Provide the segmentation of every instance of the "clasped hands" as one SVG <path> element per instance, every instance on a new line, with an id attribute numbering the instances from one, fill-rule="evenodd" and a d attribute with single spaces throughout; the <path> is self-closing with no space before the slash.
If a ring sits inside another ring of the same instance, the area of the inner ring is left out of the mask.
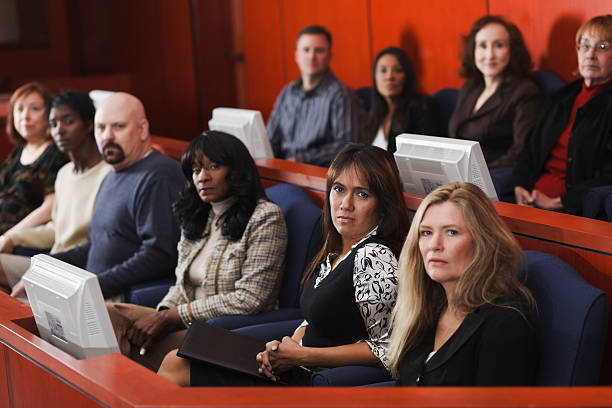
<path id="1" fill-rule="evenodd" d="M 126 337 L 133 346 L 140 347 L 140 354 L 143 355 L 147 348 L 152 344 L 153 340 L 175 330 L 178 330 L 184 327 L 178 313 L 178 309 L 167 309 L 146 315 L 135 321 L 126 333 Z"/>
<path id="2" fill-rule="evenodd" d="M 518 205 L 534 207 L 551 210 L 557 210 L 563 208 L 563 206 L 560 197 L 552 198 L 535 189 L 530 192 L 522 187 L 517 185 L 514 190 L 516 202 Z"/>
<path id="3" fill-rule="evenodd" d="M 304 347 L 299 345 L 293 338 L 286 336 L 281 341 L 275 340 L 271 341 L 266 344 L 266 350 L 257 354 L 256 359 L 259 364 L 259 372 L 268 378 L 273 381 L 277 381 L 279 378 L 278 374 L 288 370 L 293 367 L 303 365 L 306 351 Z"/>

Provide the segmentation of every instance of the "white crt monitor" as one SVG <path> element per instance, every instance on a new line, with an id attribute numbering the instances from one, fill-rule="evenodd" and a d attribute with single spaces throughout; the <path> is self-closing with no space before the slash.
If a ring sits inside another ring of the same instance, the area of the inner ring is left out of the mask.
<path id="1" fill-rule="evenodd" d="M 30 270 L 23 276 L 26 291 L 40 335 L 44 339 L 78 359 L 81 359 L 119 352 L 118 344 L 110 320 L 96 275 L 47 255 L 40 254 L 32 257 Z"/>
<path id="2" fill-rule="evenodd" d="M 452 182 L 469 182 L 481 188 L 486 195 L 493 201 L 498 200 L 482 151 L 478 142 L 451 138 L 446 138 L 412 134 L 401 134 L 396 139 L 397 150 L 394 154 L 399 170 L 405 192 L 425 195 L 442 185 Z"/>
<path id="3" fill-rule="evenodd" d="M 273 153 L 260 111 L 241 109 L 219 107 L 212 110 L 212 119 L 208 122 L 210 130 L 223 131 L 235 136 L 243 142 L 254 159 L 273 158 Z"/>

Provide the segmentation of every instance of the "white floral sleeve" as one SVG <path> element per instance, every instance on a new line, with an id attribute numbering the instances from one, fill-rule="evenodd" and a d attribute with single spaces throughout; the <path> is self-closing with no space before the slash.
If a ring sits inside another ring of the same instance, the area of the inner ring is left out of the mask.
<path id="1" fill-rule="evenodd" d="M 365 340 L 370 347 L 373 354 L 379 358 L 385 367 L 388 367 L 388 359 L 386 352 L 390 335 L 390 324 L 392 312 L 397 296 L 397 274 L 398 262 L 390 248 L 382 244 L 374 243 L 368 243 L 357 251 L 354 262 L 353 279 L 355 291 L 355 298 L 360 312 L 365 323 L 369 338 Z"/>

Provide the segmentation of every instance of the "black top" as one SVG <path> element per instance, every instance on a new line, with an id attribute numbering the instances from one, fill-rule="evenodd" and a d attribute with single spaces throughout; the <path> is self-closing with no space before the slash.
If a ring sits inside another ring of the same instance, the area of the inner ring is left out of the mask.
<path id="1" fill-rule="evenodd" d="M 538 358 L 535 329 L 517 309 L 499 306 L 485 305 L 468 314 L 458 329 L 440 349 L 425 363 L 429 353 L 433 351 L 435 329 L 428 333 L 416 347 L 406 353 L 400 362 L 398 385 L 461 386 L 520 386 L 534 385 L 538 362 Z"/>
<path id="2" fill-rule="evenodd" d="M 389 130 L 387 151 L 393 154 L 396 150 L 396 137 L 400 134 L 404 133 L 425 135 L 430 136 L 446 136 L 447 132 L 446 125 L 437 102 L 430 97 L 425 95 L 419 95 L 411 101 L 407 111 L 402 121 L 403 124 L 400 130 Z"/>
<path id="3" fill-rule="evenodd" d="M 302 312 L 308 324 L 301 343 L 305 346 L 316 347 L 330 347 L 348 344 L 369 338 L 363 319 L 357 306 L 353 281 L 354 259 L 358 250 L 369 243 L 379 243 L 389 246 L 377 236 L 372 236 L 355 247 L 345 259 L 341 261 L 329 275 L 322 280 L 317 288 L 313 287 L 319 273 L 315 272 L 310 280 L 303 290 L 300 301 Z"/>
<path id="4" fill-rule="evenodd" d="M 601 90 L 578 110 L 569 138 L 566 175 L 566 192 L 561 198 L 564 211 L 575 214 L 582 214 L 582 202 L 587 192 L 593 187 L 612 184 L 612 80 L 606 88 Z M 513 185 L 531 190 L 540 176 L 552 149 L 567 126 L 574 101 L 582 87 L 583 80 L 578 80 L 563 87 L 552 94 L 543 108 L 538 120 L 528 135 L 522 152 L 518 157 L 513 176 Z"/>

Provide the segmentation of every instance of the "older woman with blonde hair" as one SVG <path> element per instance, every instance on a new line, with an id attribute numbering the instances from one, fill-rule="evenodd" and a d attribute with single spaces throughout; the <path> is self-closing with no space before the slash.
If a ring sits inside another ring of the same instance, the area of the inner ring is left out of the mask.
<path id="1" fill-rule="evenodd" d="M 593 187 L 612 184 L 612 14 L 593 17 L 577 30 L 575 44 L 580 78 L 551 94 L 538 119 L 528 135 L 522 152 L 518 157 L 513 176 L 514 193 L 517 204 L 581 215 L 583 201 L 588 191 Z"/>
<path id="2" fill-rule="evenodd" d="M 401 253 L 399 264 L 399 284 L 397 304 L 393 313 L 393 330 L 389 354 L 391 371 L 400 385 L 499 386 L 534 384 L 537 365 L 537 351 L 534 324 L 535 302 L 528 289 L 519 282 L 515 271 L 523 255 L 518 243 L 498 215 L 489 200 L 479 188 L 469 183 L 453 183 L 438 188 L 428 195 L 420 205 Z"/>

